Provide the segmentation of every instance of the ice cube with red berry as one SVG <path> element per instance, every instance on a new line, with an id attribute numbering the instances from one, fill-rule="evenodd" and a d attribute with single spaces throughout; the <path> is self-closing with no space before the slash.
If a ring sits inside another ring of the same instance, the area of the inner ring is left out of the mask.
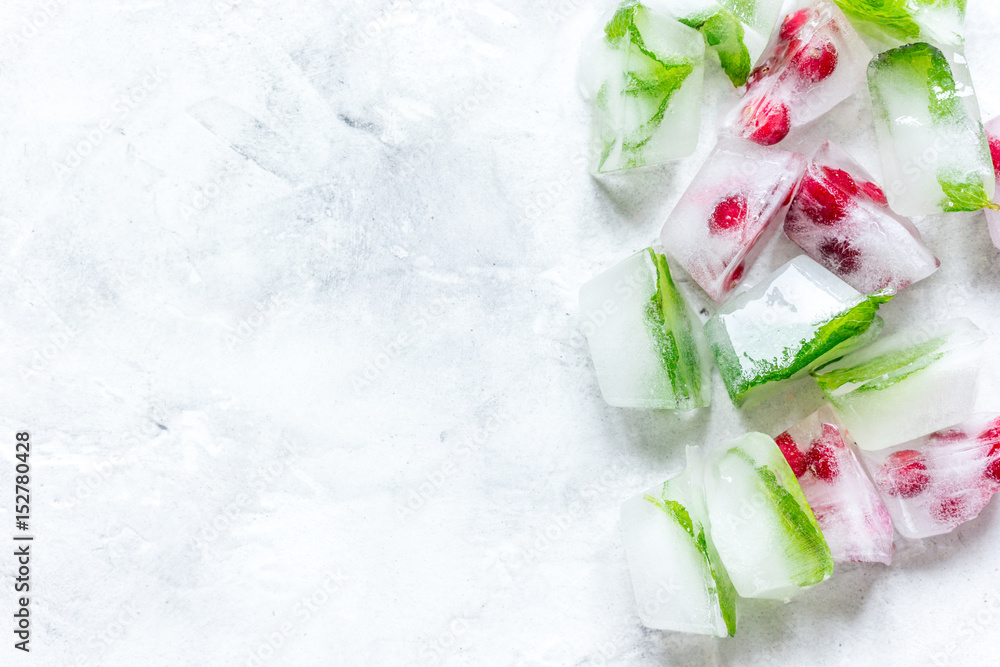
<path id="1" fill-rule="evenodd" d="M 809 504 L 837 562 L 881 562 L 889 565 L 892 557 L 893 525 L 890 516 L 855 454 L 850 435 L 831 406 L 827 405 L 776 437 L 775 441 L 796 475 Z"/>
<path id="2" fill-rule="evenodd" d="M 943 534 L 976 517 L 1000 488 L 1000 414 L 977 413 L 962 423 L 885 450 L 874 452 L 862 452 L 862 457 L 900 535 L 911 538 L 922 538 Z"/>
<path id="3" fill-rule="evenodd" d="M 859 291 L 865 293 L 891 288 L 898 291 L 934 273 L 941 264 L 934 254 L 923 244 L 919 232 L 910 221 L 889 209 L 884 191 L 867 171 L 850 156 L 832 142 L 826 142 L 812 157 L 784 225 L 785 234 L 811 257 Z"/>
<path id="4" fill-rule="evenodd" d="M 966 419 L 973 411 L 978 392 L 980 368 L 987 335 L 968 319 L 960 318 L 948 321 L 933 321 L 895 333 L 814 372 L 817 382 L 842 419 L 860 449 L 870 451 L 884 450 Z"/>
<path id="5" fill-rule="evenodd" d="M 788 14 L 775 33 L 759 64 L 750 74 L 745 95 L 727 117 L 726 126 L 732 133 L 768 147 L 781 142 L 793 128 L 812 122 L 852 95 L 865 80 L 866 67 L 872 54 L 839 8 L 831 2 L 822 1 Z"/>
<path id="6" fill-rule="evenodd" d="M 1000 181 L 1000 117 L 996 117 L 985 125 L 985 130 L 988 141 L 994 171 L 998 181 Z M 1000 249 L 1000 211 L 987 208 L 985 211 L 990 235 L 994 245 Z"/>
<path id="7" fill-rule="evenodd" d="M 721 303 L 729 292 L 740 282 L 746 270 L 756 258 L 763 244 L 781 225 L 807 160 L 800 154 L 760 146 L 738 139 L 726 138 L 721 140 L 667 219 L 661 232 L 661 241 L 664 248 L 714 300 Z"/>

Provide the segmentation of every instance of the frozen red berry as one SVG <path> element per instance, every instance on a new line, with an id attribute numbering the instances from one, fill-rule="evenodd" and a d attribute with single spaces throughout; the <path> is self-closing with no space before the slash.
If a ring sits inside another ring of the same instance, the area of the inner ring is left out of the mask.
<path id="1" fill-rule="evenodd" d="M 992 160 L 993 163 L 998 174 L 1000 174 L 1000 137 L 999 137 L 989 139 L 989 144 Z"/>
<path id="2" fill-rule="evenodd" d="M 779 35 L 780 40 L 785 42 L 789 41 L 795 37 L 806 23 L 813 17 L 813 10 L 807 8 L 789 14 L 784 20 L 781 27 Z"/>
<path id="3" fill-rule="evenodd" d="M 792 58 L 791 64 L 804 80 L 815 83 L 822 81 L 831 76 L 838 64 L 838 51 L 832 42 L 824 40 L 820 42 L 811 42 L 798 50 Z"/>
<path id="4" fill-rule="evenodd" d="M 764 146 L 769 146 L 779 143 L 787 136 L 791 128 L 791 118 L 788 106 L 780 102 L 773 102 L 765 98 L 747 107 L 745 111 L 746 119 L 746 137 L 752 141 Z"/>
<path id="5" fill-rule="evenodd" d="M 830 185 L 849 195 L 857 195 L 860 190 L 858 185 L 854 178 L 845 170 L 823 166 L 822 173 Z"/>
<path id="6" fill-rule="evenodd" d="M 881 187 L 874 183 L 865 181 L 858 186 L 863 194 L 869 199 L 875 203 L 883 207 L 888 206 L 887 198 Z"/>
<path id="7" fill-rule="evenodd" d="M 815 441 L 807 457 L 810 472 L 825 482 L 831 482 L 836 479 L 838 474 L 840 474 L 840 466 L 837 462 L 837 450 L 829 443 L 824 440 Z"/>
<path id="8" fill-rule="evenodd" d="M 967 439 L 968 435 L 963 430 L 956 428 L 951 428 L 938 431 L 927 437 L 930 444 L 939 444 L 952 443 Z"/>
<path id="9" fill-rule="evenodd" d="M 799 449 L 794 440 L 789 433 L 785 432 L 775 438 L 775 441 L 795 475 L 798 478 L 805 474 L 808 466 L 806 455 Z"/>
<path id="10" fill-rule="evenodd" d="M 969 504 L 966 497 L 961 495 L 950 495 L 937 500 L 931 505 L 931 513 L 934 518 L 942 523 L 951 524 L 958 524 L 968 519 Z"/>
<path id="11" fill-rule="evenodd" d="M 978 436 L 978 440 L 983 443 L 1000 443 L 1000 419 L 997 419 L 988 429 Z"/>
<path id="12" fill-rule="evenodd" d="M 997 447 L 993 449 L 995 450 L 990 453 L 987 466 L 984 472 L 986 478 L 996 483 L 1000 483 L 1000 452 L 996 451 Z"/>
<path id="13" fill-rule="evenodd" d="M 748 204 L 746 196 L 736 194 L 727 197 L 717 204 L 709 221 L 709 231 L 715 235 L 742 228 L 746 221 L 748 212 Z"/>
<path id="14" fill-rule="evenodd" d="M 728 290 L 733 288 L 740 283 L 744 276 L 745 268 L 745 264 L 739 264 L 733 271 L 730 276 L 728 283 Z"/>
<path id="15" fill-rule="evenodd" d="M 912 498 L 923 492 L 930 483 L 930 476 L 927 470 L 925 457 L 921 453 L 914 450 L 901 450 L 890 455 L 881 469 L 877 479 L 880 489 L 891 496 L 902 498 Z"/>
<path id="16" fill-rule="evenodd" d="M 846 193 L 837 188 L 829 187 L 820 180 L 808 174 L 803 180 L 800 189 L 800 194 L 803 210 L 816 224 L 832 226 L 845 218 L 852 198 Z"/>
<path id="17" fill-rule="evenodd" d="M 770 75 L 777 65 L 776 57 L 771 57 L 752 71 L 748 76 L 746 85 L 748 89 L 753 87 L 761 80 Z"/>

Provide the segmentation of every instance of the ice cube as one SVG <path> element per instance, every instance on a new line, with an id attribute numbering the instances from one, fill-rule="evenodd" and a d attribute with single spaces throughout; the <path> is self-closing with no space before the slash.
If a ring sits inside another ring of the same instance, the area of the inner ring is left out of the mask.
<path id="1" fill-rule="evenodd" d="M 875 562 L 890 563 L 893 551 L 893 526 L 890 515 L 857 458 L 850 435 L 831 406 L 826 405 L 774 439 L 797 478 L 827 542 L 836 562 Z"/>
<path id="2" fill-rule="evenodd" d="M 661 232 L 661 242 L 667 253 L 717 302 L 722 302 L 731 289 L 742 280 L 745 270 L 753 263 L 764 243 L 778 228 L 786 213 L 796 186 L 805 168 L 806 160 L 803 155 L 760 146 L 734 138 L 725 138 L 720 141 L 668 218 Z"/>
<path id="3" fill-rule="evenodd" d="M 678 20 L 702 33 L 708 46 L 718 54 L 721 65 L 733 84 L 738 87 L 744 85 L 754 63 L 761 54 L 775 25 L 781 9 L 782 0 L 721 0 L 717 3 L 713 0 L 658 0 L 648 6 L 664 10 Z"/>
<path id="4" fill-rule="evenodd" d="M 702 486 L 703 477 L 701 455 L 696 448 L 688 447 L 688 467 L 682 474 L 624 503 L 621 512 L 625 547 L 640 618 L 644 625 L 651 628 L 719 636 L 734 635 L 736 630 L 736 594 L 715 549 L 708 524 Z"/>
<path id="5" fill-rule="evenodd" d="M 795 476 L 773 440 L 764 434 L 751 433 L 709 454 L 705 472 L 705 493 L 714 544 L 738 594 L 749 598 L 788 599 L 801 589 L 822 582 L 832 574 L 834 563 L 828 546 Z"/>
<path id="6" fill-rule="evenodd" d="M 705 325 L 706 334 L 730 396 L 738 406 L 752 399 L 756 402 L 779 389 L 788 382 L 808 375 L 810 371 L 872 341 L 881 330 L 883 322 L 876 313 L 880 305 L 893 298 L 890 293 L 862 294 L 804 255 L 790 261 L 758 285 L 728 302 Z"/>
<path id="7" fill-rule="evenodd" d="M 783 140 L 792 128 L 804 125 L 818 118 L 854 93 L 864 81 L 866 67 L 872 54 L 840 10 L 830 2 L 819 2 L 814 5 L 788 15 L 772 37 L 761 64 L 752 72 L 748 80 L 746 94 L 729 114 L 725 124 L 731 133 L 764 145 L 773 145 Z"/>
<path id="8" fill-rule="evenodd" d="M 892 212 L 882 189 L 865 169 L 837 146 L 828 141 L 814 154 L 784 224 L 785 234 L 811 257 L 859 291 L 869 293 L 889 288 L 900 290 L 934 273 L 941 263 L 922 242 L 919 233 L 910 221 Z"/>
<path id="9" fill-rule="evenodd" d="M 859 30 L 888 46 L 895 46 L 922 41 L 958 46 L 962 44 L 965 18 L 965 0 L 881 0 L 834 0 Z"/>
<path id="10" fill-rule="evenodd" d="M 835 408 L 858 445 L 863 450 L 876 451 L 892 447 L 962 421 L 971 414 L 977 393 L 979 368 L 986 334 L 966 318 L 942 322 L 932 322 L 882 338 L 871 346 L 848 355 L 814 373 L 818 384 Z"/>
<path id="11" fill-rule="evenodd" d="M 941 49 L 926 43 L 916 43 L 889 50 L 875 57 L 869 65 L 868 74 L 876 132 L 885 178 L 886 193 L 892 209 L 902 215 L 911 216 L 999 207 L 991 202 L 995 188 L 995 178 L 975 92 L 961 50 L 950 50 L 950 58 Z"/>
<path id="12" fill-rule="evenodd" d="M 996 179 L 1000 182 L 1000 116 L 986 124 L 985 129 Z M 987 207 L 985 212 L 991 239 L 995 247 L 1000 248 L 1000 212 Z"/>
<path id="13" fill-rule="evenodd" d="M 900 534 L 910 538 L 924 538 L 949 532 L 959 525 L 976 517 L 1000 487 L 1000 414 L 977 414 L 963 423 L 897 446 L 875 452 L 862 452 L 862 457 L 872 476 Z"/>
<path id="14" fill-rule="evenodd" d="M 711 396 L 711 355 L 704 337 L 702 324 L 674 285 L 666 258 L 654 248 L 647 248 L 584 285 L 580 293 L 581 310 L 585 318 L 584 326 L 603 396 L 611 406 L 689 410 L 709 405 Z"/>
<path id="15" fill-rule="evenodd" d="M 696 147 L 699 133 L 704 72 L 705 43 L 701 34 L 664 13 L 654 11 L 636 2 L 625 2 L 585 51 L 582 64 L 582 87 L 594 106 L 592 151 L 594 158 L 592 169 L 595 174 L 656 164 L 690 155 Z"/>

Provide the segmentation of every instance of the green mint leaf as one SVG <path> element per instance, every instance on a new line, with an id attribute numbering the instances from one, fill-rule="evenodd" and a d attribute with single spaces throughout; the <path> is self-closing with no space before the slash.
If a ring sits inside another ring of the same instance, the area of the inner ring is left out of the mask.
<path id="1" fill-rule="evenodd" d="M 692 16 L 679 21 L 701 32 L 709 47 L 713 48 L 719 56 L 722 67 L 736 88 L 745 84 L 750 73 L 752 64 L 748 50 L 744 42 L 745 30 L 742 23 L 730 11 L 722 10 L 710 16 Z"/>
<path id="2" fill-rule="evenodd" d="M 689 319 L 687 306 L 672 279 L 666 257 L 649 248 L 648 252 L 657 273 L 657 288 L 646 308 L 645 316 L 648 330 L 660 353 L 661 363 L 669 378 L 674 399 L 679 403 L 686 401 L 696 401 L 702 392 L 702 362 L 696 342 L 695 324 Z"/>
<path id="3" fill-rule="evenodd" d="M 864 22 L 872 24 L 886 34 L 903 42 L 915 40 L 921 35 L 921 29 L 914 19 L 912 12 L 907 8 L 905 0 L 833 0 L 847 16 L 855 21 Z"/>
<path id="4" fill-rule="evenodd" d="M 1000 210 L 1000 205 L 992 202 L 985 189 L 979 174 L 970 174 L 967 180 L 962 174 L 952 173 L 938 174 L 938 180 L 946 197 L 940 206 L 946 212 L 975 211 L 986 208 L 993 210 Z"/>
<path id="5" fill-rule="evenodd" d="M 767 466 L 756 466 L 754 460 L 739 448 L 732 448 L 729 453 L 735 455 L 750 466 L 764 487 L 772 507 L 780 521 L 788 542 L 784 547 L 786 553 L 795 554 L 798 562 L 809 566 L 796 573 L 793 583 L 800 587 L 806 587 L 822 582 L 833 572 L 834 566 L 832 555 L 828 545 L 798 483 L 789 471 L 791 478 L 787 488 L 781 484 L 774 472 Z"/>
<path id="6" fill-rule="evenodd" d="M 850 368 L 840 369 L 816 375 L 816 380 L 822 390 L 829 395 L 845 385 L 857 385 L 853 391 L 878 391 L 889 387 L 928 367 L 944 355 L 937 351 L 948 341 L 947 337 L 940 337 L 905 349 L 887 352 L 868 361 Z"/>
<path id="7" fill-rule="evenodd" d="M 752 359 L 744 353 L 745 357 L 752 363 L 755 371 L 751 374 L 745 373 L 739 362 L 728 351 L 713 345 L 717 362 L 732 400 L 739 404 L 750 390 L 768 383 L 791 379 L 797 375 L 809 370 L 826 355 L 842 344 L 863 334 L 872 326 L 880 306 L 893 298 L 895 294 L 883 292 L 866 296 L 863 301 L 835 316 L 817 328 L 812 339 L 799 341 L 798 346 L 786 348 L 779 359 Z"/>
<path id="8" fill-rule="evenodd" d="M 932 117 L 940 121 L 963 118 L 965 114 L 958 93 L 951 68 L 944 54 L 937 48 L 929 44 L 921 42 L 907 45 L 886 51 L 876 57 L 870 66 L 876 71 L 890 70 L 886 75 L 896 78 L 907 77 L 914 86 L 922 86 L 926 88 L 929 109 Z"/>
<path id="9" fill-rule="evenodd" d="M 616 11 L 614 15 L 605 28 L 606 39 L 613 45 L 618 45 L 620 41 L 628 35 L 630 28 L 634 29 L 634 14 L 638 10 L 639 6 L 638 2 L 624 2 Z"/>

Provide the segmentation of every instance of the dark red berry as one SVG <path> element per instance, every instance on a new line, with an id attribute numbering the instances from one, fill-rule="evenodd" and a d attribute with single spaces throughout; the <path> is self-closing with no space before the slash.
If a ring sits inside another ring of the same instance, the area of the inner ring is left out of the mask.
<path id="1" fill-rule="evenodd" d="M 738 285 L 744 276 L 745 268 L 745 264 L 740 264 L 735 268 L 730 276 L 727 289 L 731 289 Z"/>
<path id="2" fill-rule="evenodd" d="M 1000 175 L 1000 137 L 991 137 L 989 140 L 989 144 L 992 160 L 997 174 Z"/>
<path id="3" fill-rule="evenodd" d="M 775 438 L 775 441 L 795 475 L 798 478 L 805 474 L 808 464 L 806 455 L 799 449 L 794 440 L 787 431 Z"/>
<path id="4" fill-rule="evenodd" d="M 1000 453 L 996 452 L 996 447 L 990 454 L 988 463 L 984 473 L 986 478 L 996 483 L 1000 483 Z"/>
<path id="5" fill-rule="evenodd" d="M 838 189 L 829 187 L 808 173 L 803 180 L 800 189 L 800 194 L 803 210 L 816 224 L 832 226 L 845 218 L 851 201 L 851 197 Z"/>
<path id="6" fill-rule="evenodd" d="M 746 85 L 748 89 L 753 87 L 760 81 L 770 75 L 774 69 L 777 63 L 775 57 L 771 57 L 751 72 L 748 77 Z"/>
<path id="7" fill-rule="evenodd" d="M 858 185 L 852 176 L 844 170 L 825 166 L 821 168 L 823 175 L 830 185 L 849 195 L 857 195 L 860 190 Z"/>
<path id="8" fill-rule="evenodd" d="M 860 251 L 855 248 L 846 240 L 833 238 L 823 240 L 818 249 L 821 254 L 836 273 L 846 275 L 855 273 L 860 267 Z"/>
<path id="9" fill-rule="evenodd" d="M 988 429 L 978 436 L 978 440 L 983 443 L 1000 443 L 1000 419 L 997 419 Z"/>
<path id="10" fill-rule="evenodd" d="M 939 444 L 952 443 L 967 439 L 968 435 L 960 429 L 952 428 L 938 431 L 928 436 L 929 443 L 934 444 Z"/>
<path id="11" fill-rule="evenodd" d="M 956 495 L 940 498 L 931 508 L 931 512 L 935 519 L 943 523 L 950 524 L 957 524 L 961 523 L 968 518 L 967 515 L 969 509 L 967 500 L 964 496 Z"/>
<path id="12" fill-rule="evenodd" d="M 813 446 L 808 455 L 808 468 L 818 478 L 828 482 L 835 480 L 839 473 L 839 465 L 837 461 L 835 450 L 823 442 L 818 440 Z"/>
<path id="13" fill-rule="evenodd" d="M 880 206 L 884 207 L 888 206 L 887 198 L 881 187 L 874 183 L 865 181 L 860 184 L 860 190 L 872 201 Z"/>
<path id="14" fill-rule="evenodd" d="M 716 235 L 742 228 L 746 221 L 748 210 L 748 203 L 745 196 L 737 194 L 725 198 L 716 205 L 709 221 L 709 229 L 711 234 Z"/>
<path id="15" fill-rule="evenodd" d="M 884 463 L 876 480 L 881 490 L 891 496 L 902 498 L 912 498 L 923 492 L 930 483 L 930 477 L 927 470 L 925 457 L 921 453 L 914 450 L 901 450 L 890 455 Z"/>
<path id="16" fill-rule="evenodd" d="M 813 17 L 813 10 L 806 8 L 788 15 L 783 22 L 780 30 L 779 37 L 781 41 L 786 42 L 794 38 L 805 24 Z"/>
<path id="17" fill-rule="evenodd" d="M 838 55 L 837 50 L 833 43 L 829 41 L 811 42 L 796 52 L 792 59 L 792 65 L 799 73 L 803 79 L 815 83 L 827 79 L 836 69 L 838 62 Z"/>
<path id="18" fill-rule="evenodd" d="M 755 104 L 748 106 L 745 110 L 747 130 L 745 136 L 752 141 L 761 145 L 770 146 L 779 143 L 787 136 L 791 128 L 791 120 L 789 108 L 782 102 L 772 102 L 765 97 Z"/>

